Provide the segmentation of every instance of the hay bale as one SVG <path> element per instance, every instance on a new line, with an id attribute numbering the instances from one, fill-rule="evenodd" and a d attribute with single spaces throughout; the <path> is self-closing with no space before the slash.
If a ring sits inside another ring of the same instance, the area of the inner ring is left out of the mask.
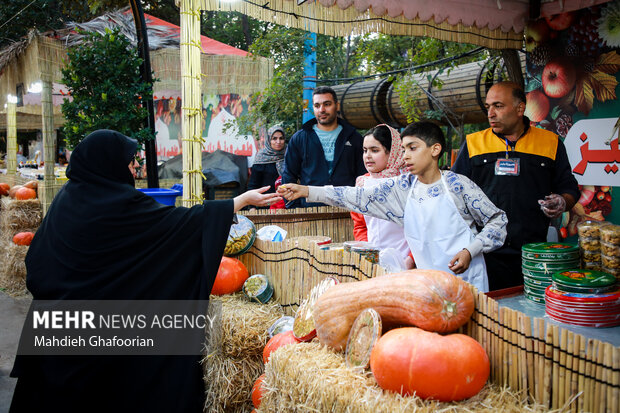
<path id="1" fill-rule="evenodd" d="M 252 303 L 242 294 L 221 296 L 211 296 L 210 315 L 215 321 L 207 340 L 206 355 L 203 361 L 204 377 L 206 389 L 206 397 L 205 412 L 214 413 L 234 412 L 247 413 L 252 409 L 251 398 L 251 390 L 255 381 L 263 372 L 262 351 L 269 338 L 267 330 L 283 313 L 281 306 L 275 303 L 265 304 Z"/>
<path id="2" fill-rule="evenodd" d="M 249 301 L 242 293 L 232 295 L 218 296 L 211 296 L 210 300 L 212 304 L 220 304 L 221 314 L 216 314 L 216 322 L 220 327 L 219 331 L 213 331 L 208 344 L 208 353 L 217 352 L 224 356 L 238 358 L 246 358 L 261 355 L 264 347 L 269 338 L 267 330 L 275 321 L 283 315 L 282 307 L 276 303 L 259 304 Z"/>
<path id="3" fill-rule="evenodd" d="M 11 296 L 16 297 L 27 295 L 28 291 L 26 287 L 26 273 L 25 258 L 29 247 L 25 246 L 17 245 L 11 242 L 3 241 L 0 245 L 2 249 L 2 261 L 0 269 L 0 288 Z"/>
<path id="4" fill-rule="evenodd" d="M 500 410 L 506 412 L 548 412 L 548 407 L 528 404 L 527 393 L 512 393 L 509 389 L 487 384 L 479 394 L 465 401 L 449 403 L 426 401 L 414 396 L 406 397 L 380 389 L 369 371 L 356 370 L 346 367 L 343 354 L 335 353 L 323 346 L 316 341 L 293 346 L 285 346 L 273 352 L 265 368 L 264 392 L 259 413 L 294 412 L 323 412 L 374 413 L 417 412 L 421 413 L 442 412 L 496 412 Z"/>
<path id="5" fill-rule="evenodd" d="M 38 199 L 26 200 L 15 200 L 7 197 L 3 197 L 1 202 L 0 223 L 0 229 L 2 236 L 6 238 L 10 235 L 11 239 L 15 233 L 26 230 L 30 230 L 38 228 L 42 219 L 42 210 L 41 203 Z"/>
<path id="6" fill-rule="evenodd" d="M 205 374 L 204 378 L 206 386 L 206 401 L 204 411 L 210 413 L 247 413 L 252 410 L 251 393 L 252 386 L 256 380 L 264 371 L 264 366 L 262 360 L 262 355 L 249 358 L 235 358 L 217 355 L 213 355 L 203 361 Z"/>

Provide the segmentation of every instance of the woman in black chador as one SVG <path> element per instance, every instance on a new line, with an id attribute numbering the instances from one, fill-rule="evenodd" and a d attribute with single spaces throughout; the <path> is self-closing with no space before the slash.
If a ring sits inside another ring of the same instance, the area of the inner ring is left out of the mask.
<path id="1" fill-rule="evenodd" d="M 35 300 L 207 300 L 219 266 L 234 212 L 247 205 L 265 206 L 280 199 L 276 194 L 262 194 L 267 188 L 247 192 L 233 199 L 207 202 L 190 208 L 165 206 L 134 188 L 133 164 L 137 145 L 135 141 L 115 131 L 99 130 L 86 137 L 73 151 L 66 174 L 69 180 L 57 195 L 34 238 L 26 257 L 27 285 Z M 64 411 L 153 412 L 203 412 L 204 388 L 199 356 L 18 356 L 11 376 L 18 378 L 10 412 Z"/>

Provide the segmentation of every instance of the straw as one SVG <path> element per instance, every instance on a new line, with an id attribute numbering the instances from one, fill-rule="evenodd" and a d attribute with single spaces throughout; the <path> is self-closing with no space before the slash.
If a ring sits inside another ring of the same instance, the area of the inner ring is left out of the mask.
<path id="1" fill-rule="evenodd" d="M 545 412 L 550 411 L 544 406 L 528 402 L 527 393 L 491 384 L 487 384 L 478 395 L 464 401 L 448 403 L 423 400 L 415 396 L 406 397 L 380 389 L 370 372 L 346 367 L 344 357 L 313 341 L 293 346 L 285 346 L 272 353 L 269 363 L 265 367 L 264 393 L 259 412 L 263 413 L 300 412 L 341 412 L 376 413 L 418 412 L 422 413 L 439 412 L 495 412 L 499 411 L 512 412 Z"/>
<path id="2" fill-rule="evenodd" d="M 11 242 L 4 241 L 0 246 L 2 249 L 2 267 L 0 267 L 0 289 L 2 289 L 9 295 L 13 297 L 19 297 L 27 295 L 28 291 L 26 287 L 26 268 L 24 260 L 28 250 L 28 246 L 15 245 Z"/>

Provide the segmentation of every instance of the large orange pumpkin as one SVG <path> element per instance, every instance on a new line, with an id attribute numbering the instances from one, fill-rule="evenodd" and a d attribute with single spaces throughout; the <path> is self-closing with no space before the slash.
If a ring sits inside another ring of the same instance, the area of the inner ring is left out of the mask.
<path id="1" fill-rule="evenodd" d="M 9 184 L 5 183 L 0 183 L 0 196 L 6 196 L 9 194 L 10 186 Z"/>
<path id="2" fill-rule="evenodd" d="M 267 363 L 270 357 L 271 353 L 281 347 L 285 346 L 289 344 L 296 344 L 300 342 L 294 335 L 292 331 L 287 331 L 275 335 L 268 341 L 263 351 L 263 362 Z"/>
<path id="3" fill-rule="evenodd" d="M 383 335 L 372 350 L 370 364 L 374 377 L 381 388 L 405 395 L 415 394 L 424 399 L 433 399 L 446 402 L 462 400 L 476 395 L 485 385 L 490 373 L 490 362 L 484 349 L 474 338 L 461 334 L 450 334 L 444 336 L 413 327 L 406 327 L 392 330 Z"/>
<path id="4" fill-rule="evenodd" d="M 223 257 L 212 289 L 211 294 L 218 295 L 232 294 L 241 290 L 245 281 L 246 281 L 249 275 L 248 271 L 244 264 L 237 259 L 228 257 Z"/>
<path id="5" fill-rule="evenodd" d="M 265 374 L 262 374 L 256 381 L 254 384 L 251 392 L 252 396 L 252 402 L 254 407 L 257 408 L 259 407 L 263 396 L 263 389 L 262 385 L 263 381 L 265 378 Z"/>
<path id="6" fill-rule="evenodd" d="M 34 236 L 34 233 L 30 232 L 22 232 L 15 234 L 12 240 L 15 244 L 19 245 L 23 245 L 27 246 L 30 245 L 32 240 Z"/>
<path id="7" fill-rule="evenodd" d="M 20 200 L 36 199 L 37 195 L 36 191 L 30 188 L 22 187 L 17 190 L 15 194 L 15 199 Z"/>

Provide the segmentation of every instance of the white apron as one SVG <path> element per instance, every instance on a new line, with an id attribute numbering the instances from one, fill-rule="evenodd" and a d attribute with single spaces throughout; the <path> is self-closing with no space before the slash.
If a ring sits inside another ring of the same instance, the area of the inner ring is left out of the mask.
<path id="1" fill-rule="evenodd" d="M 367 228 L 368 242 L 380 249 L 390 248 L 394 248 L 399 251 L 402 260 L 406 259 L 409 253 L 409 247 L 405 237 L 403 227 L 393 222 L 383 219 L 372 217 L 367 215 L 363 215 Z M 365 178 L 364 187 L 370 187 L 377 184 L 378 180 L 371 178 Z"/>
<path id="2" fill-rule="evenodd" d="M 420 203 L 413 199 L 413 189 L 417 181 L 417 176 L 413 183 L 405 206 L 404 223 L 405 235 L 418 268 L 442 270 L 454 274 L 447 265 L 458 252 L 469 245 L 476 237 L 458 211 L 442 174 L 441 181 L 444 187 L 444 192 L 438 196 L 429 198 Z M 468 270 L 457 276 L 477 287 L 480 292 L 489 292 L 486 267 L 482 254 L 472 258 Z"/>

